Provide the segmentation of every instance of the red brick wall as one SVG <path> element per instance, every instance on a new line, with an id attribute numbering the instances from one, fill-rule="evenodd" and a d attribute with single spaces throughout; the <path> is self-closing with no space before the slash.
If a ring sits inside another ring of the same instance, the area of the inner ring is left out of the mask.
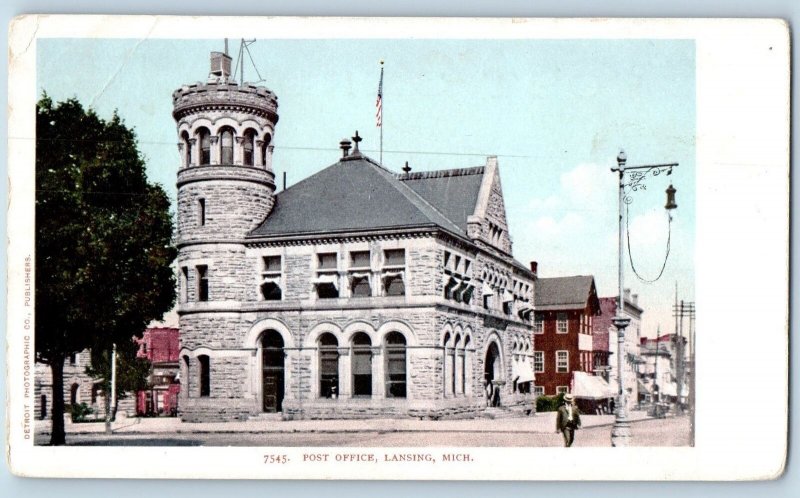
<path id="1" fill-rule="evenodd" d="M 553 311 L 539 312 L 544 320 L 544 332 L 540 334 L 534 334 L 534 351 L 544 351 L 544 373 L 536 373 L 535 385 L 544 387 L 544 394 L 549 395 L 555 395 L 557 386 L 566 386 L 571 389 L 572 371 L 584 370 L 591 373 L 593 366 L 593 359 L 586 361 L 583 369 L 581 367 L 581 354 L 578 348 L 581 319 L 582 315 L 590 316 L 592 311 L 588 308 L 582 309 L 566 310 L 568 322 L 568 331 L 565 335 L 557 333 L 557 312 Z M 569 354 L 569 373 L 556 373 L 556 353 L 560 350 L 566 350 Z M 591 332 L 587 327 L 586 332 Z M 595 322 L 598 317 L 594 316 Z"/>

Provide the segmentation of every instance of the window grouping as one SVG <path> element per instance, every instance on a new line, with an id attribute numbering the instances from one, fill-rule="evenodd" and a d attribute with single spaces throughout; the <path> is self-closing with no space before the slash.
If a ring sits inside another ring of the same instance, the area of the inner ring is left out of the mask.
<path id="1" fill-rule="evenodd" d="M 532 361 L 531 340 L 526 337 L 518 337 L 512 343 L 512 369 L 513 391 L 521 393 L 529 393 L 531 384 L 534 379 L 534 368 Z"/>
<path id="2" fill-rule="evenodd" d="M 488 222 L 489 232 L 489 237 L 491 244 L 495 246 L 499 246 L 499 244 L 502 239 L 503 233 L 503 229 L 494 223 L 490 221 Z"/>
<path id="3" fill-rule="evenodd" d="M 465 256 L 446 250 L 443 254 L 444 282 L 444 298 L 450 300 L 468 305 L 472 303 L 472 299 L 475 288 L 475 283 L 473 280 L 473 260 Z"/>
<path id="4" fill-rule="evenodd" d="M 319 397 L 336 399 L 343 393 L 342 388 L 347 387 L 352 398 L 371 398 L 374 394 L 376 361 L 381 357 L 383 362 L 383 377 L 382 382 L 385 398 L 407 398 L 407 340 L 401 332 L 391 331 L 384 336 L 382 344 L 378 345 L 382 349 L 380 357 L 376 355 L 372 339 L 366 332 L 355 332 L 346 346 L 349 350 L 350 364 L 350 372 L 342 372 L 342 357 L 339 341 L 334 333 L 324 332 L 317 340 Z M 342 382 L 348 382 L 346 387 Z"/>
<path id="5" fill-rule="evenodd" d="M 345 259 L 346 268 L 340 272 L 338 253 L 318 253 L 316 275 L 313 281 L 317 299 L 324 299 L 346 297 L 357 298 L 363 298 L 383 296 L 404 296 L 406 292 L 405 276 L 406 272 L 405 249 L 387 249 L 382 252 L 381 266 L 379 270 L 373 268 L 373 254 L 368 250 L 350 251 Z M 341 273 L 344 272 L 344 286 L 342 286 Z"/>
<path id="6" fill-rule="evenodd" d="M 184 130 L 180 135 L 180 146 L 183 166 L 216 164 L 225 165 L 267 166 L 272 149 L 271 143 L 271 135 L 266 133 L 262 141 L 253 128 L 247 128 L 241 134 L 231 126 L 223 126 L 214 135 L 206 126 L 200 126 L 194 132 L 193 138 Z"/>
<path id="7" fill-rule="evenodd" d="M 474 353 L 470 334 L 457 332 L 452 333 L 449 331 L 444 334 L 442 345 L 443 355 L 443 370 L 444 390 L 445 396 L 449 397 L 458 396 L 466 396 L 470 391 L 469 380 L 471 379 L 471 375 Z"/>

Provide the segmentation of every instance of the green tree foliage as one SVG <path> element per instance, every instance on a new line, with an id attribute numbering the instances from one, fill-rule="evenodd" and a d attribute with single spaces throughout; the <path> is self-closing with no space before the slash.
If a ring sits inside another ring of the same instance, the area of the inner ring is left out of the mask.
<path id="1" fill-rule="evenodd" d="M 151 363 L 148 359 L 137 357 L 139 346 L 132 338 L 117 345 L 116 367 L 116 393 L 118 399 L 126 397 L 130 394 L 148 388 L 148 379 L 151 367 Z M 91 348 L 91 364 L 85 369 L 88 375 L 99 380 L 99 385 L 105 397 L 106 416 L 113 418 L 115 414 L 110 414 L 110 409 L 113 404 L 110 399 L 111 391 L 111 351 L 98 346 Z"/>
<path id="2" fill-rule="evenodd" d="M 38 360 L 50 365 L 53 373 L 53 424 L 51 444 L 64 444 L 63 407 L 63 359 L 88 347 L 108 352 L 114 343 L 121 344 L 142 333 L 149 322 L 160 317 L 173 306 L 175 298 L 174 274 L 170 266 L 177 253 L 171 241 L 173 229 L 167 195 L 160 186 L 148 183 L 144 161 L 137 147 L 136 136 L 115 113 L 110 120 L 102 119 L 73 99 L 56 104 L 45 94 L 37 106 L 36 170 L 36 352 Z"/>

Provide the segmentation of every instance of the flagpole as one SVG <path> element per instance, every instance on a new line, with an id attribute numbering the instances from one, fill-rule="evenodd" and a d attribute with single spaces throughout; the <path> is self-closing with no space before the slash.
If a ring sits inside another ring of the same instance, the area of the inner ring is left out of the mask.
<path id="1" fill-rule="evenodd" d="M 376 124 L 380 129 L 380 144 L 379 163 L 383 166 L 382 154 L 383 156 L 383 102 L 382 91 L 384 68 L 384 62 L 382 59 L 380 62 L 381 68 L 381 72 L 379 86 L 378 90 L 376 118 L 377 120 Z"/>

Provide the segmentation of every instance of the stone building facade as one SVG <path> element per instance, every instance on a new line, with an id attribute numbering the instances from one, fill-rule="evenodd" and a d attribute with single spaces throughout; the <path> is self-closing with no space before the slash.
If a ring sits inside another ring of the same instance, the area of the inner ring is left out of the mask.
<path id="1" fill-rule="evenodd" d="M 497 406 L 528 412 L 534 408 L 527 384 L 533 380 L 531 318 L 535 274 L 513 258 L 496 158 L 490 156 L 484 166 L 427 172 L 392 172 L 359 151 L 360 136 L 341 141 L 341 158 L 334 164 L 276 195 L 272 165 L 272 139 L 278 119 L 276 95 L 265 88 L 230 82 L 230 57 L 212 52 L 212 70 L 207 83 L 183 86 L 173 96 L 182 162 L 178 174 L 179 317 L 181 334 L 179 415 L 186 421 L 240 420 L 278 412 L 282 418 L 448 417 L 472 416 L 487 408 L 487 383 Z"/>

